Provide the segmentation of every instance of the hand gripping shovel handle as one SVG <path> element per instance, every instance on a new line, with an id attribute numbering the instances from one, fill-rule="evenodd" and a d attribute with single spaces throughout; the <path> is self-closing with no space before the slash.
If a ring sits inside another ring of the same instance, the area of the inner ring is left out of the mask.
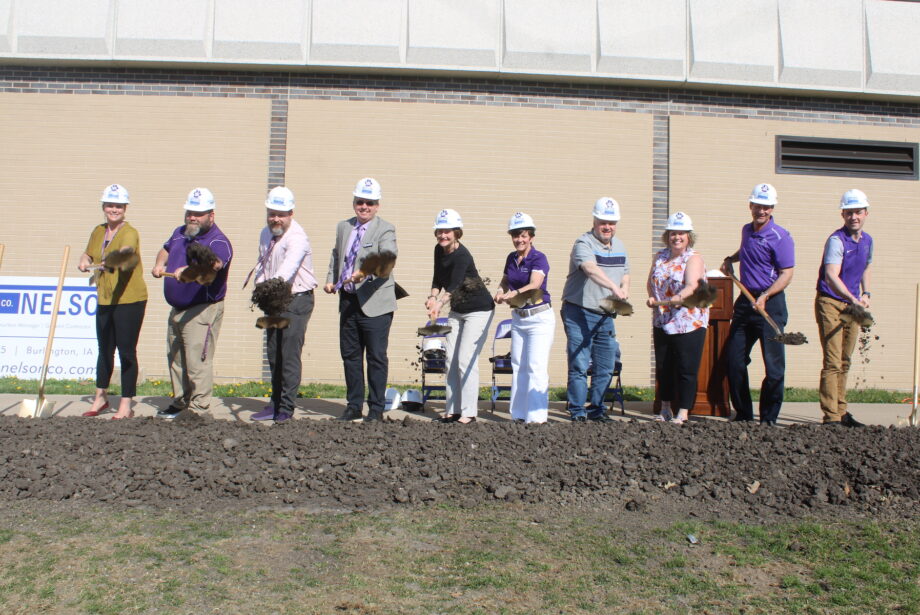
<path id="1" fill-rule="evenodd" d="M 757 305 L 756 300 L 750 292 L 732 272 L 730 276 L 732 280 L 735 284 L 748 299 L 759 313 L 761 314 L 774 330 L 778 337 L 782 337 L 783 333 L 779 326 L 775 322 L 767 313 L 766 310 L 762 309 Z"/>

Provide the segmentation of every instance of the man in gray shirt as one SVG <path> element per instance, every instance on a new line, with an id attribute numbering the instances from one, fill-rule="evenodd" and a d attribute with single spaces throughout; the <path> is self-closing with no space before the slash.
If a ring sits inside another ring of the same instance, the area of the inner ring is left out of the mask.
<path id="1" fill-rule="evenodd" d="M 629 294 L 629 264 L 624 244 L 615 236 L 621 208 L 613 198 L 601 197 L 593 207 L 593 229 L 576 239 L 570 257 L 569 271 L 563 293 L 562 318 L 567 338 L 568 379 L 567 388 L 568 407 L 573 422 L 597 421 L 611 422 L 604 409 L 604 397 L 612 378 L 619 346 L 615 336 L 614 316 L 600 309 L 600 302 L 610 295 L 626 300 Z M 589 394 L 587 382 L 587 370 L 591 364 L 593 373 Z"/>

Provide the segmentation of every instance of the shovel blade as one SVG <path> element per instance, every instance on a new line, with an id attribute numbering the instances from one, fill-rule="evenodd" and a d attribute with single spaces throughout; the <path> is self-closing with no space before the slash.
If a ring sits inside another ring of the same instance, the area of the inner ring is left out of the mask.
<path id="1" fill-rule="evenodd" d="M 49 417 L 53 414 L 54 402 L 39 397 L 39 399 L 29 399 L 21 401 L 18 416 L 21 418 L 45 418 Z"/>
<path id="2" fill-rule="evenodd" d="M 418 328 L 417 333 L 419 336 L 440 335 L 445 335 L 451 331 L 451 327 L 447 325 L 429 325 L 424 327 Z"/>

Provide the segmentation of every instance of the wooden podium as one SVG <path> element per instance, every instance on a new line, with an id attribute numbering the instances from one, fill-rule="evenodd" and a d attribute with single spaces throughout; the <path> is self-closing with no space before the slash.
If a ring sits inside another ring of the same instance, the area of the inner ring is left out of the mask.
<path id="1" fill-rule="evenodd" d="M 707 277 L 708 281 L 717 291 L 717 299 L 710 309 L 709 323 L 698 374 L 697 392 L 694 406 L 689 413 L 695 415 L 730 417 L 729 388 L 727 375 L 725 349 L 728 338 L 733 307 L 733 285 L 729 277 Z M 661 403 L 656 394 L 654 409 L 656 413 L 660 412 Z"/>

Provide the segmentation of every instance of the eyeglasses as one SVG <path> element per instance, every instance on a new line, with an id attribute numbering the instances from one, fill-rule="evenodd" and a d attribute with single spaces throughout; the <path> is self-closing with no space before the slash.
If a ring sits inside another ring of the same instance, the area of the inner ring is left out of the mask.
<path id="1" fill-rule="evenodd" d="M 375 206 L 379 204 L 379 202 L 375 200 L 369 200 L 357 198 L 354 201 L 354 205 L 358 205 Z"/>

